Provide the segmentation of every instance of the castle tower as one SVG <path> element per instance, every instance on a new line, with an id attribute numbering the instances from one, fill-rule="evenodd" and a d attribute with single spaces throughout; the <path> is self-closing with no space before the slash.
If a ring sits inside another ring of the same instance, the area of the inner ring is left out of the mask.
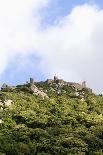
<path id="1" fill-rule="evenodd" d="M 83 81 L 82 84 L 82 88 L 86 88 L 86 81 Z"/>
<path id="2" fill-rule="evenodd" d="M 30 78 L 30 84 L 33 84 L 34 83 L 34 79 L 32 78 Z"/>
<path id="3" fill-rule="evenodd" d="M 55 74 L 54 78 L 54 82 L 55 82 L 59 79 L 58 78 Z"/>

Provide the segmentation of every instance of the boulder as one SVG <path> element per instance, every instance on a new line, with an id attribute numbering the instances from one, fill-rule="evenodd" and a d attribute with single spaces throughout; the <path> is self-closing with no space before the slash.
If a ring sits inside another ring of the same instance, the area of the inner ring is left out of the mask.
<path id="1" fill-rule="evenodd" d="M 30 87 L 33 92 L 33 94 L 40 96 L 44 97 L 43 98 L 47 97 L 48 99 L 48 95 L 44 92 L 42 91 L 44 90 L 40 90 L 33 84 L 34 85 L 30 85 L 32 86 Z"/>
<path id="2" fill-rule="evenodd" d="M 5 106 L 11 106 L 12 102 L 12 100 L 5 100 L 4 103 Z"/>
<path id="3" fill-rule="evenodd" d="M 1 120 L 0 118 L 0 124 L 4 123 L 3 122 L 2 118 Z"/>

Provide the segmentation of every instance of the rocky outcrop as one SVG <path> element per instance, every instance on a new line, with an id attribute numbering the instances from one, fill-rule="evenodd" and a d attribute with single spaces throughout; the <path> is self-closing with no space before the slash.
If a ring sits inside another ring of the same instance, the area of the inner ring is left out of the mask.
<path id="1" fill-rule="evenodd" d="M 62 79 L 59 79 L 58 76 L 54 76 L 54 79 L 47 79 L 45 82 L 48 84 L 52 84 L 50 85 L 55 84 L 57 84 L 61 86 L 65 85 L 69 85 L 68 86 L 73 88 L 74 89 L 76 90 L 74 91 L 82 91 L 82 89 L 86 89 L 87 90 L 91 93 L 92 93 L 92 89 L 88 88 L 86 84 L 86 81 L 83 81 L 80 85 L 80 83 L 71 82 L 67 82 Z"/>
<path id="2" fill-rule="evenodd" d="M 14 103 L 12 102 L 14 101 L 10 100 L 5 99 L 4 101 L 0 100 L 0 106 L 2 107 L 3 106 L 7 106 L 7 107 L 12 105 Z"/>
<path id="3" fill-rule="evenodd" d="M 30 89 L 34 92 L 32 93 L 38 96 L 42 96 L 42 98 L 46 98 L 44 97 L 48 98 L 48 96 L 44 91 L 39 89 L 33 84 L 30 86 Z"/>
<path id="4" fill-rule="evenodd" d="M 53 82 L 53 80 L 51 79 L 47 79 L 46 82 L 48 84 L 52 84 Z"/>
<path id="5" fill-rule="evenodd" d="M 7 88 L 8 88 L 8 86 L 5 82 L 1 87 L 1 90 L 3 90 Z"/>
<path id="6" fill-rule="evenodd" d="M 34 79 L 32 78 L 30 78 L 30 81 L 23 85 L 15 86 L 8 86 L 8 85 L 4 83 L 1 88 L 2 91 L 6 91 L 7 93 L 7 91 L 11 92 L 9 91 L 19 90 L 35 94 L 35 95 L 42 96 L 44 99 L 44 97 L 48 97 L 47 93 L 48 93 L 52 88 L 53 92 L 55 92 L 60 95 L 62 94 L 64 90 L 63 89 L 64 85 L 65 86 L 76 92 L 77 93 L 73 95 L 78 97 L 79 95 L 80 97 L 80 93 L 78 96 L 78 93 L 84 90 L 87 91 L 92 94 L 92 89 L 88 88 L 86 85 L 86 81 L 83 81 L 81 84 L 73 82 L 67 82 L 62 79 L 60 79 L 56 76 L 54 76 L 54 79 L 47 79 L 44 83 L 43 81 L 39 82 L 34 82 Z M 40 88 L 42 85 L 43 84 L 45 88 Z M 39 83 L 39 88 L 37 87 L 38 85 Z M 48 88 L 47 87 L 49 87 L 50 85 L 50 89 Z M 45 86 L 46 83 L 46 87 Z M 48 91 L 46 90 L 48 89 Z"/>
<path id="7" fill-rule="evenodd" d="M 11 106 L 13 102 L 12 100 L 5 100 L 4 103 L 5 106 Z"/>
<path id="8" fill-rule="evenodd" d="M 0 124 L 4 123 L 3 122 L 2 118 L 1 120 L 0 118 Z"/>
<path id="9" fill-rule="evenodd" d="M 4 83 L 1 88 L 2 91 L 8 91 L 6 90 L 11 91 L 13 90 L 17 87 L 15 86 L 8 86 L 8 85 Z"/>

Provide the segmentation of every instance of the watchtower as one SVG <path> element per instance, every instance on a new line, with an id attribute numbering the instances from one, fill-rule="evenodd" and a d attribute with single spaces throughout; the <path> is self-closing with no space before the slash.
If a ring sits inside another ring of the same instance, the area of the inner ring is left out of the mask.
<path id="1" fill-rule="evenodd" d="M 82 88 L 86 88 L 86 81 L 83 81 L 82 84 Z"/>
<path id="2" fill-rule="evenodd" d="M 58 78 L 55 74 L 54 78 L 54 82 L 55 82 L 59 79 Z"/>
<path id="3" fill-rule="evenodd" d="M 32 78 L 30 78 L 30 84 L 33 84 L 34 83 L 34 79 Z"/>

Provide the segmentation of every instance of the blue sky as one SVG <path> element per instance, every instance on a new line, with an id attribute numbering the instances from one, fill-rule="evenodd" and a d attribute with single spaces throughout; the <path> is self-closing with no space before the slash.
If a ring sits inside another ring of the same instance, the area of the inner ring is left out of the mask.
<path id="1" fill-rule="evenodd" d="M 45 76 L 41 71 L 38 66 L 39 62 L 40 62 L 41 58 L 37 56 L 31 54 L 32 55 L 29 55 L 27 59 L 27 57 L 23 58 L 26 59 L 25 64 L 23 61 L 23 65 L 21 62 L 20 64 L 20 58 L 22 62 L 22 59 L 18 56 L 14 57 L 14 59 L 10 61 L 8 66 L 4 73 L 2 74 L 1 78 L 1 82 L 4 83 L 6 82 L 7 83 L 11 85 L 20 84 L 25 83 L 25 81 L 29 81 L 30 77 L 33 77 L 35 81 L 40 80 L 40 81 L 46 78 L 45 77 Z M 35 63 L 32 62 L 36 61 L 35 62 Z"/>
<path id="2" fill-rule="evenodd" d="M 89 86 L 100 91 L 102 90 L 101 85 L 102 75 L 99 80 L 96 73 L 100 74 L 98 69 L 102 64 L 102 38 L 102 19 L 103 0 L 21 0 L 15 1 L 11 0 L 8 3 L 0 2 L 0 30 L 0 39 L 1 43 L 0 48 L 1 53 L 0 64 L 0 84 L 5 82 L 11 85 L 17 85 L 15 84 L 25 83 L 30 77 L 34 77 L 35 80 L 44 80 L 49 77 L 52 77 L 55 73 L 66 80 L 80 82 L 84 80 L 88 81 Z M 98 6 L 99 9 L 95 8 L 94 5 Z M 99 52 L 100 57 L 96 54 Z"/>
<path id="3" fill-rule="evenodd" d="M 67 13 L 70 13 L 74 7 L 78 5 L 82 5 L 86 3 L 91 4 L 91 5 L 96 4 L 100 6 L 100 8 L 103 8 L 103 1 L 101 0 L 56 0 L 54 1 L 52 0 L 49 6 L 49 7 L 44 10 L 45 14 L 45 16 L 43 20 L 43 22 L 44 26 L 48 26 L 52 24 L 55 24 L 55 22 L 58 18 L 63 17 L 67 15 L 69 14 Z"/>
<path id="4" fill-rule="evenodd" d="M 4 82 L 15 85 L 15 84 L 22 83 L 29 79 L 29 77 L 34 77 L 34 79 L 39 80 L 43 80 L 47 78 L 47 76 L 42 72 L 38 66 L 38 65 L 40 61 L 42 59 L 36 56 L 31 54 L 31 55 L 28 56 L 28 63 L 24 66 L 20 66 L 20 68 L 16 71 L 19 65 L 19 62 L 18 64 L 19 59 L 19 56 L 14 57 L 13 60 L 10 60 L 9 63 L 8 67 L 6 68 L 1 77 L 1 83 L 5 83 Z M 81 5 L 85 3 L 89 2 L 89 0 L 54 0 L 56 1 L 51 0 L 50 5 L 46 7 L 41 10 L 40 13 L 43 11 L 44 17 L 43 15 L 42 24 L 41 26 L 45 29 L 50 26 L 55 24 L 55 21 L 60 18 L 65 16 L 72 11 L 71 10 L 77 5 Z M 35 61 L 35 63 L 29 63 Z M 18 60 L 18 61 L 14 61 L 16 60 L 14 59 Z"/>

